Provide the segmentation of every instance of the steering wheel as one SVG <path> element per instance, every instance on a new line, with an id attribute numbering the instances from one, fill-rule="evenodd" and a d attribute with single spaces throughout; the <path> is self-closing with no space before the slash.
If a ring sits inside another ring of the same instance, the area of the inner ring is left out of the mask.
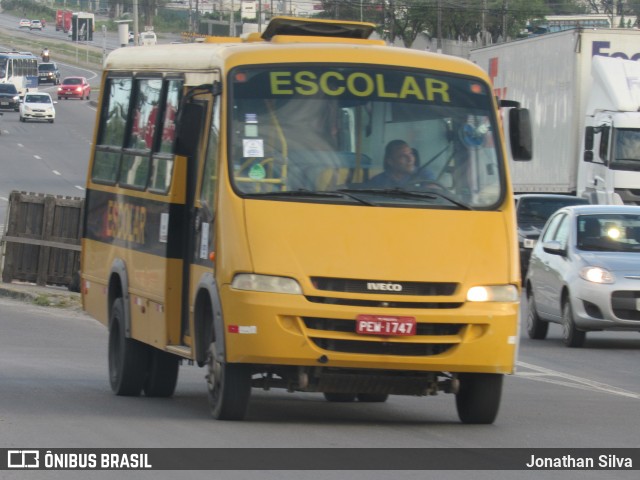
<path id="1" fill-rule="evenodd" d="M 434 180 L 428 179 L 423 179 L 425 180 L 413 181 L 409 182 L 408 185 L 419 187 L 420 189 L 431 190 L 439 193 L 443 193 L 447 191 L 446 187 Z"/>

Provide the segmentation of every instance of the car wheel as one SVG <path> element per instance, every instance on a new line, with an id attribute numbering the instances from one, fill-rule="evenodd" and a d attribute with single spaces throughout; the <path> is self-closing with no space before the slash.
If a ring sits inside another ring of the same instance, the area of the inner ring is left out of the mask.
<path id="1" fill-rule="evenodd" d="M 58 100 L 61 100 L 62 97 L 58 96 Z"/>
<path id="2" fill-rule="evenodd" d="M 50 123 L 54 123 L 54 119 L 50 119 L 49 122 Z"/>
<path id="3" fill-rule="evenodd" d="M 562 313 L 563 342 L 568 347 L 575 348 L 579 348 L 583 346 L 586 338 L 586 332 L 578 329 L 577 328 L 574 321 L 570 300 L 568 298 L 564 301 Z"/>
<path id="4" fill-rule="evenodd" d="M 528 293 L 527 299 L 528 307 L 528 314 L 526 320 L 526 326 L 528 335 L 531 339 L 542 340 L 546 338 L 549 326 L 548 322 L 541 320 L 536 310 L 534 296 L 532 291 Z"/>
<path id="5" fill-rule="evenodd" d="M 466 424 L 490 424 L 494 422 L 499 409 L 501 398 L 503 379 L 503 374 L 488 374 L 466 373 L 459 376 L 460 384 L 459 390 L 456 394 L 456 404 L 458 415 L 461 421 Z"/>
<path id="6" fill-rule="evenodd" d="M 25 122 L 25 118 L 21 116 L 19 118 L 20 122 Z"/>

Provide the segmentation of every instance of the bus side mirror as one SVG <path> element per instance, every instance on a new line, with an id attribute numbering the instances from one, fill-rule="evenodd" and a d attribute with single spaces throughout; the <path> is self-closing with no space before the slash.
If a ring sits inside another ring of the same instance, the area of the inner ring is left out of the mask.
<path id="1" fill-rule="evenodd" d="M 175 148 L 175 154 L 188 157 L 194 157 L 196 154 L 204 126 L 206 109 L 204 104 L 200 103 L 186 103 L 181 107 L 180 117 L 176 122 L 178 126 Z"/>
<path id="2" fill-rule="evenodd" d="M 512 108 L 509 112 L 509 137 L 511 148 L 512 156 L 514 160 L 531 160 L 533 152 L 532 137 L 532 133 L 529 110 L 524 108 Z"/>

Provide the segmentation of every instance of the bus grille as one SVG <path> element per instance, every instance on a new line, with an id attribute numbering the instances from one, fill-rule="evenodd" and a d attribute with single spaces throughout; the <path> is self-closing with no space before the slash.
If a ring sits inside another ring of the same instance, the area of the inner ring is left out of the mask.
<path id="1" fill-rule="evenodd" d="M 450 296 L 454 294 L 457 288 L 458 284 L 451 282 L 411 282 L 380 280 L 371 280 L 349 279 L 321 277 L 312 277 L 311 280 L 315 288 L 319 290 L 363 294 L 392 295 L 429 296 Z M 375 286 L 393 284 L 401 289 L 391 289 L 377 288 Z"/>
<path id="2" fill-rule="evenodd" d="M 422 344 L 408 343 L 372 342 L 348 340 L 322 339 L 320 338 L 310 338 L 315 345 L 324 350 L 344 353 L 365 354 L 391 355 L 402 356 L 428 356 L 437 355 L 445 352 L 457 344 L 452 343 L 446 344 L 432 344 L 426 343 Z"/>
<path id="3" fill-rule="evenodd" d="M 430 343 L 426 337 L 424 343 L 390 342 L 381 342 L 365 340 L 322 338 L 322 332 L 355 333 L 355 321 L 351 320 L 324 318 L 303 317 L 304 326 L 308 329 L 307 334 L 316 346 L 324 350 L 344 353 L 412 356 L 428 356 L 440 354 L 455 346 L 458 343 Z M 454 336 L 459 334 L 465 325 L 459 324 L 435 323 L 417 323 L 416 328 L 416 336 Z"/>

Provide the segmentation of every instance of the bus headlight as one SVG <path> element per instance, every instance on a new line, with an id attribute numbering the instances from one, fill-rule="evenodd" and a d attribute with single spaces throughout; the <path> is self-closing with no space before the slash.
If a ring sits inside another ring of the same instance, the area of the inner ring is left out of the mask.
<path id="1" fill-rule="evenodd" d="M 244 273 L 246 274 L 237 274 L 234 278 L 231 285 L 232 288 L 240 290 L 290 294 L 302 294 L 302 290 L 297 281 L 292 278 Z"/>
<path id="2" fill-rule="evenodd" d="M 475 286 L 469 289 L 467 293 L 467 301 L 472 302 L 518 302 L 518 290 L 515 285 L 497 285 L 495 286 Z"/>

